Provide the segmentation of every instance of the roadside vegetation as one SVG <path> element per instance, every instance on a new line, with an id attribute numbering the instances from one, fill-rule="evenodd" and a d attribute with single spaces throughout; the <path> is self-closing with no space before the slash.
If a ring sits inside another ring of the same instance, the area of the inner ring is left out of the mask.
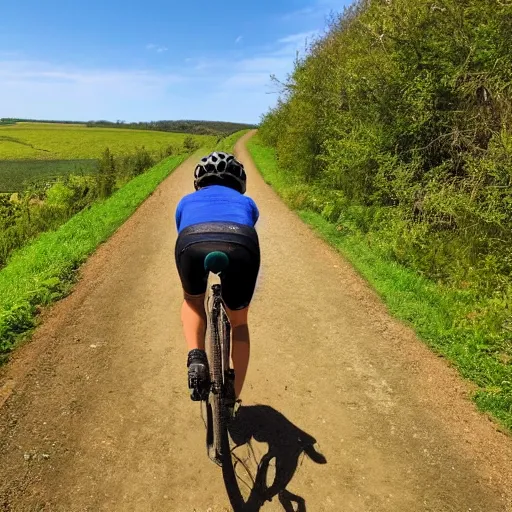
<path id="1" fill-rule="evenodd" d="M 115 182 L 108 173 L 102 174 L 102 181 L 98 185 L 99 189 L 97 198 L 90 206 L 81 210 L 57 229 L 39 235 L 35 241 L 17 250 L 11 255 L 7 266 L 0 271 L 0 360 L 5 359 L 16 344 L 35 326 L 39 308 L 49 304 L 68 293 L 75 279 L 78 268 L 101 242 L 105 241 L 135 210 L 153 191 L 160 182 L 166 177 L 185 159 L 187 155 L 177 155 L 169 157 L 150 169 L 135 176 L 110 196 L 103 199 L 101 194 Z M 47 207 L 53 212 L 55 208 L 70 208 L 73 203 L 73 195 L 78 190 L 83 191 L 86 183 L 82 183 L 75 189 L 72 183 L 66 181 L 55 184 L 47 198 Z M 105 165 L 112 162 L 111 155 L 105 151 L 104 159 Z"/>
<path id="2" fill-rule="evenodd" d="M 5 265 L 12 252 L 43 232 L 54 229 L 83 209 L 89 206 L 99 199 L 105 199 L 133 178 L 143 173 L 164 158 L 176 155 L 189 154 L 195 151 L 203 141 L 207 144 L 213 144 L 214 137 L 180 137 L 182 144 L 170 143 L 156 151 L 151 152 L 144 147 L 133 148 L 130 152 L 116 154 L 109 148 L 105 148 L 99 159 L 55 161 L 42 160 L 20 161 L 0 161 L 0 234 L 0 268 Z M 74 138 L 77 133 L 68 126 L 64 129 L 51 129 L 54 143 L 59 137 L 64 147 L 69 137 Z M 106 142 L 105 134 L 101 134 L 102 142 Z M 96 148 L 90 148 L 91 154 L 96 152 Z"/>
<path id="3" fill-rule="evenodd" d="M 325 35 L 311 44 L 307 55 L 296 62 L 294 71 L 281 87 L 279 104 L 263 117 L 258 139 L 250 141 L 250 148 L 262 173 L 286 200 L 327 239 L 341 250 L 382 295 L 395 315 L 411 323 L 422 338 L 457 366 L 463 375 L 479 385 L 475 397 L 478 406 L 512 429 L 512 51 L 510 44 L 512 12 L 508 4 L 485 0 L 423 2 L 419 0 L 369 1 L 364 0 L 331 21 Z"/>
<path id="4" fill-rule="evenodd" d="M 47 305 L 68 293 L 74 281 L 77 268 L 97 246 L 114 232 L 165 177 L 169 175 L 186 157 L 202 148 L 206 155 L 216 142 L 227 151 L 232 151 L 236 140 L 248 130 L 244 130 L 225 137 L 185 136 L 176 138 L 173 133 L 165 146 L 151 152 L 144 147 L 138 147 L 128 153 L 116 153 L 107 146 L 99 157 L 82 160 L 38 160 L 26 161 L 20 160 L 0 161 L 0 182 L 8 193 L 0 193 L 0 361 L 6 358 L 20 340 L 24 339 L 37 322 L 37 314 L 41 306 Z M 55 125 L 50 128 L 52 143 L 61 140 L 63 146 L 71 147 L 66 142 L 67 137 L 76 138 L 76 128 L 73 124 L 65 127 Z M 110 140 L 105 133 L 101 133 L 102 141 Z M 100 130 L 112 135 L 113 130 Z M 90 156 L 97 150 L 92 146 Z M 36 128 L 47 133 L 48 129 Z M 146 132 L 152 137 L 158 134 Z"/>
<path id="5" fill-rule="evenodd" d="M 79 175 L 90 174 L 95 174 L 98 170 L 98 159 L 92 159 L 49 160 L 0 160 L 0 194 L 14 193 L 23 191 L 34 184 L 51 182 L 71 174 Z"/>
<path id="6" fill-rule="evenodd" d="M 55 229 L 81 210 L 88 207 L 99 199 L 105 199 L 134 177 L 143 173 L 156 163 L 154 158 L 142 148 L 130 155 L 114 156 L 107 147 L 101 159 L 95 162 L 94 169 L 87 172 L 64 174 L 67 169 L 64 165 L 63 174 L 51 177 L 46 176 L 45 180 L 35 181 L 21 192 L 10 194 L 0 194 L 0 269 L 6 264 L 12 252 L 21 247 L 41 233 Z M 182 148 L 181 154 L 189 153 Z M 54 166 L 52 170 L 57 171 L 59 166 Z M 0 160 L 0 171 L 3 164 Z M 36 165 L 33 171 L 38 171 Z"/>

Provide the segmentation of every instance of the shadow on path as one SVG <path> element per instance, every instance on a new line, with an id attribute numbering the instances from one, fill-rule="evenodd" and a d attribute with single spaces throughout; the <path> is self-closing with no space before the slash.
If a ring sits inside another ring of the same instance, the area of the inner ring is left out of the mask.
<path id="1" fill-rule="evenodd" d="M 287 488 L 294 475 L 302 455 L 306 454 L 310 459 L 318 464 L 325 464 L 328 460 L 314 448 L 316 439 L 293 424 L 281 413 L 269 406 L 257 405 L 253 406 L 241 406 L 230 428 L 230 436 L 235 446 L 231 452 L 232 465 L 223 464 L 223 474 L 228 496 L 235 512 L 258 512 L 264 503 L 277 496 L 285 512 L 306 512 L 306 503 L 302 497 L 291 492 Z M 253 445 L 253 440 L 259 443 L 268 443 L 268 451 L 262 455 L 258 455 Z"/>

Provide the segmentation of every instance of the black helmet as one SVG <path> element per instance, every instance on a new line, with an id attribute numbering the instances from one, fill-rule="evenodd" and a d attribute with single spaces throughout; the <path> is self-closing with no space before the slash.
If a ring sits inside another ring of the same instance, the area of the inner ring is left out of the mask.
<path id="1" fill-rule="evenodd" d="M 216 184 L 221 184 L 233 188 L 243 194 L 246 192 L 246 174 L 243 166 L 233 155 L 222 152 L 214 152 L 209 155 L 201 159 L 194 172 L 194 185 L 196 190 L 209 185 Z"/>

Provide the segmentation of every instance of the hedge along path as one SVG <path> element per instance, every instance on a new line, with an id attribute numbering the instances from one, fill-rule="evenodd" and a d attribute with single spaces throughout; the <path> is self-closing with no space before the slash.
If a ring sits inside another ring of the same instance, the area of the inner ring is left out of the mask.
<path id="1" fill-rule="evenodd" d="M 486 311 L 487 299 L 467 289 L 451 287 L 438 283 L 399 263 L 382 248 L 390 244 L 386 236 L 374 233 L 366 233 L 355 225 L 352 215 L 356 207 L 346 205 L 341 214 L 331 216 L 328 192 L 309 184 L 299 183 L 285 171 L 279 168 L 274 149 L 262 144 L 259 137 L 253 137 L 247 145 L 264 178 L 290 207 L 324 239 L 338 250 L 365 278 L 383 299 L 392 314 L 413 327 L 419 336 L 434 350 L 456 365 L 461 375 L 477 385 L 473 398 L 480 409 L 490 414 L 512 433 L 512 367 L 509 363 L 512 355 L 506 324 L 499 328 L 496 321 L 490 322 L 490 315 L 478 317 L 477 311 Z"/>
<path id="2" fill-rule="evenodd" d="M 283 415 L 272 414 L 272 422 L 262 424 L 260 441 L 275 433 L 274 448 L 280 462 L 291 462 L 298 439 L 278 434 L 286 421 L 315 438 L 328 463 L 319 465 L 305 456 L 286 489 L 304 499 L 308 511 L 418 511 L 461 510 L 506 512 L 512 504 L 512 448 L 510 439 L 499 432 L 466 398 L 467 386 L 404 327 L 388 316 L 378 298 L 343 259 L 323 242 L 288 209 L 258 175 L 244 147 L 245 137 L 236 149 L 249 174 L 248 194 L 255 199 L 262 213 L 259 225 L 263 264 L 251 313 L 252 357 L 243 398 L 246 412 L 257 402 Z M 195 162 L 188 162 L 175 171 L 118 231 L 84 265 L 80 281 L 73 293 L 55 306 L 33 338 L 4 370 L 3 379 L 12 391 L 0 412 L 0 502 L 14 510 L 149 510 L 225 512 L 229 507 L 219 469 L 207 459 L 204 444 L 204 429 L 197 405 L 189 400 L 186 385 L 186 347 L 182 337 L 179 314 L 182 297 L 172 255 L 176 238 L 173 212 L 182 195 L 193 190 L 192 175 Z M 283 511 L 277 498 L 261 507 L 261 511 Z M 254 442 L 255 454 L 261 458 L 268 445 Z"/>

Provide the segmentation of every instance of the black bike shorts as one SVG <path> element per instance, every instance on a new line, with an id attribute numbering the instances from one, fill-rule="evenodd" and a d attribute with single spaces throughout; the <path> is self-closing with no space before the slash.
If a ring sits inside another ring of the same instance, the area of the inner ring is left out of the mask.
<path id="1" fill-rule="evenodd" d="M 193 296 L 198 296 L 206 292 L 208 273 L 204 267 L 204 261 L 207 254 L 213 251 L 223 251 L 229 256 L 229 266 L 221 273 L 222 295 L 228 309 L 239 310 L 248 306 L 253 296 L 260 265 L 260 252 L 258 236 L 254 228 L 242 224 L 221 222 L 197 224 L 187 227 L 179 234 L 175 248 L 175 256 L 177 268 L 185 294 Z"/>

